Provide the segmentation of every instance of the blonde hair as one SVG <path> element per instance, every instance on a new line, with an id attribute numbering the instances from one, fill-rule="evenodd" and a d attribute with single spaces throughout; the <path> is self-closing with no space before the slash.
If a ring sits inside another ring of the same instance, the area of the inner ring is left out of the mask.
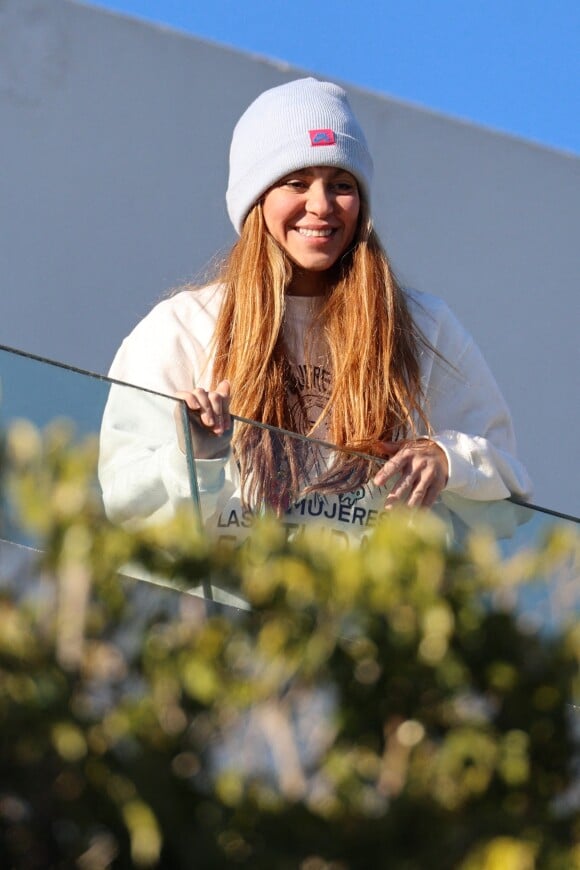
<path id="1" fill-rule="evenodd" d="M 325 341 L 333 383 L 328 401 L 315 425 L 325 422 L 328 441 L 342 448 L 372 452 L 378 442 L 415 436 L 418 420 L 426 433 L 429 429 L 420 377 L 419 347 L 427 344 L 411 317 L 405 298 L 372 225 L 366 204 L 362 202 L 356 241 L 327 275 L 328 292 L 312 327 Z M 293 429 L 287 396 L 291 374 L 283 343 L 285 293 L 291 281 L 293 264 L 266 229 L 260 202 L 250 212 L 218 279 L 225 287 L 214 339 L 213 382 L 229 379 L 232 387 L 232 413 L 285 429 Z M 302 490 L 322 493 L 351 491 L 370 479 L 369 462 L 339 451 L 330 468 L 315 481 L 303 479 L 309 445 L 267 430 L 238 424 L 233 441 L 233 451 L 240 468 L 245 505 L 268 505 L 279 512 L 287 509 Z"/>

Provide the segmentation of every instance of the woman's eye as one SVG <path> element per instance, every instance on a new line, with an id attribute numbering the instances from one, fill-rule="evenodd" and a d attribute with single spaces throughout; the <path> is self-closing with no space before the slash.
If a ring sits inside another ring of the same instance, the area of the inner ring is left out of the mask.
<path id="1" fill-rule="evenodd" d="M 354 190 L 354 186 L 352 182 L 345 181 L 343 182 L 335 182 L 335 189 L 340 193 L 350 193 Z"/>
<path id="2" fill-rule="evenodd" d="M 284 186 L 289 187 L 295 190 L 303 190 L 306 186 L 305 182 L 298 179 L 289 179 L 284 182 Z"/>

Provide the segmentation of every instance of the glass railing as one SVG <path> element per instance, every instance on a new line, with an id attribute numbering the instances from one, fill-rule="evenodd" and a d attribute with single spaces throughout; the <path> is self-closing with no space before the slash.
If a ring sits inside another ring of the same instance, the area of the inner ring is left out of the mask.
<path id="1" fill-rule="evenodd" d="M 104 415 L 112 385 L 108 379 L 76 369 L 47 361 L 37 357 L 0 347 L 0 427 L 6 431 L 14 423 L 24 420 L 42 430 L 50 424 L 64 423 L 69 431 L 71 444 L 80 443 L 91 437 L 99 439 Z M 159 418 L 170 421 L 174 416 L 183 413 L 182 403 L 171 397 L 151 394 L 151 403 L 146 405 L 147 417 L 138 421 L 141 440 L 147 443 Z M 31 541 L 17 528 L 8 503 L 3 510 L 3 536 L 19 543 Z M 116 393 L 128 407 L 138 407 L 140 396 L 148 397 L 147 391 L 128 385 L 114 386 Z M 190 477 L 184 460 L 185 478 L 183 485 L 183 499 L 190 504 L 194 504 L 195 487 L 194 470 L 192 465 Z M 94 467 L 95 489 L 102 492 L 98 479 L 98 468 Z M 140 512 L 154 514 L 154 508 L 149 505 Z M 139 509 L 135 507 L 134 517 L 139 516 Z"/>
<path id="2" fill-rule="evenodd" d="M 186 506 L 200 518 L 207 533 L 230 547 L 246 539 L 256 517 L 265 511 L 256 504 L 275 508 L 291 536 L 312 525 L 341 546 L 363 546 L 370 533 L 382 519 L 387 490 L 369 483 L 383 460 L 364 454 L 343 451 L 323 442 L 234 417 L 237 463 L 224 455 L 224 442 L 200 430 L 189 422 L 184 403 L 172 398 L 5 348 L 0 348 L 0 425 L 4 428 L 22 418 L 41 428 L 60 418 L 71 422 L 77 440 L 92 435 L 99 440 L 99 460 L 93 476 L 106 514 L 114 522 L 138 525 L 167 520 L 179 507 Z M 579 519 L 515 501 L 477 502 L 444 493 L 433 510 L 446 525 L 450 543 L 461 542 L 470 529 L 485 528 L 507 557 L 539 542 L 553 526 L 577 530 Z M 528 592 L 522 605 L 529 617 L 550 625 L 561 613 L 580 608 L 578 564 L 569 563 Z M 34 547 L 36 542 L 21 531 L 8 503 L 4 505 L 1 535 L 5 560 L 10 546 Z"/>

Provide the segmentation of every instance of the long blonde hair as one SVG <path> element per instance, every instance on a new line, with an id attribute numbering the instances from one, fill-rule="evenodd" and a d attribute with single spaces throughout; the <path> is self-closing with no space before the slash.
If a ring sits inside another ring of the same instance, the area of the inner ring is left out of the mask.
<path id="1" fill-rule="evenodd" d="M 325 341 L 332 378 L 331 394 L 317 422 L 327 426 L 327 440 L 343 448 L 372 452 L 377 443 L 414 436 L 418 421 L 425 432 L 429 430 L 420 378 L 419 349 L 426 341 L 415 325 L 363 201 L 357 234 L 352 245 L 328 274 L 329 289 L 313 327 Z M 224 296 L 214 339 L 213 386 L 226 377 L 232 384 L 232 413 L 285 429 L 293 428 L 287 396 L 291 374 L 283 343 L 285 294 L 292 277 L 292 262 L 266 230 L 261 204 L 257 202 L 246 219 L 241 234 L 224 265 L 218 280 L 224 285 Z M 233 438 L 233 450 L 240 469 L 246 505 L 268 505 L 279 512 L 287 509 L 302 491 L 315 490 L 321 493 L 351 491 L 370 479 L 369 463 L 339 451 L 334 462 L 317 481 L 304 481 L 307 445 L 264 429 L 239 425 Z"/>

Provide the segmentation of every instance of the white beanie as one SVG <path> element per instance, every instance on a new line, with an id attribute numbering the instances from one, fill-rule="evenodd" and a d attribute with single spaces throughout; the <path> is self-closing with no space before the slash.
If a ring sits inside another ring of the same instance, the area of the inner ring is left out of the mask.
<path id="1" fill-rule="evenodd" d="M 313 78 L 305 78 L 265 91 L 249 106 L 236 125 L 231 143 L 229 181 L 226 199 L 229 216 L 238 234 L 251 207 L 276 181 L 291 172 L 311 166 L 335 166 L 349 171 L 357 180 L 365 197 L 369 202 L 373 165 L 364 135 L 349 105 L 345 91 L 333 83 L 319 81 Z"/>

